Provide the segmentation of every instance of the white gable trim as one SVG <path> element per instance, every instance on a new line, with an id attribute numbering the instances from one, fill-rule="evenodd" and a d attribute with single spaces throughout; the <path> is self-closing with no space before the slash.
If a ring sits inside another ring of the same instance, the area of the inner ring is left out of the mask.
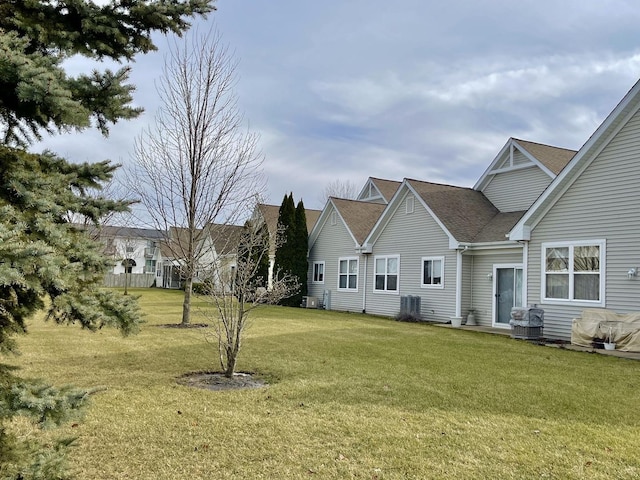
<path id="1" fill-rule="evenodd" d="M 308 239 L 308 250 L 310 251 L 312 246 L 314 245 L 324 225 L 330 217 L 330 209 L 329 207 L 332 203 L 330 197 L 326 203 L 319 217 L 314 226 L 309 234 Z"/>
<path id="2" fill-rule="evenodd" d="M 363 245 L 369 252 L 376 241 L 385 229 L 387 225 L 399 207 L 400 203 L 410 191 L 414 196 L 448 237 L 449 239 L 449 248 L 454 249 L 459 247 L 459 243 L 448 230 L 441 221 L 410 184 L 408 180 L 404 179 L 402 183 L 378 220 Z"/>
<path id="3" fill-rule="evenodd" d="M 370 201 L 380 199 L 384 200 L 386 203 L 386 200 L 378 188 L 373 181 L 370 176 L 367 181 L 357 197 L 356 196 L 357 200 L 362 201 Z M 371 190 L 375 190 L 379 194 L 373 196 L 368 194 L 364 197 L 365 192 L 371 192 Z"/>
<path id="4" fill-rule="evenodd" d="M 528 151 L 525 147 L 518 143 L 518 141 L 512 138 L 512 147 L 516 147 L 520 152 L 534 164 L 537 166 L 552 179 L 555 178 L 556 175 L 550 170 Z"/>
<path id="5" fill-rule="evenodd" d="M 640 108 L 640 81 L 638 81 L 572 159 L 514 227 L 508 236 L 512 240 L 529 240 L 531 232 L 584 171 L 625 126 Z"/>
<path id="6" fill-rule="evenodd" d="M 335 212 L 347 231 L 354 243 L 354 248 L 358 248 L 360 247 L 351 230 L 340 213 L 332 198 L 329 198 L 327 203 L 316 223 L 309 237 L 308 248 L 308 253 L 317 240 L 321 231 L 325 224 L 329 223 L 328 221 L 331 217 L 331 213 Z"/>
<path id="7" fill-rule="evenodd" d="M 525 148 L 514 139 L 510 138 L 498 154 L 473 187 L 474 190 L 484 190 L 492 181 L 494 175 L 507 172 L 536 167 L 540 169 L 552 179 L 555 179 L 555 174 L 544 165 Z M 513 162 L 514 149 L 516 149 L 526 157 L 531 163 L 519 165 L 514 165 Z M 509 167 L 498 167 L 507 159 L 509 159 Z"/>

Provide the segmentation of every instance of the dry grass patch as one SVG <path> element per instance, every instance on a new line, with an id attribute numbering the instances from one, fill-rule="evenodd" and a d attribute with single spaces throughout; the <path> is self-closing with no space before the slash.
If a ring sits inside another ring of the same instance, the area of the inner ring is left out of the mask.
<path id="1" fill-rule="evenodd" d="M 148 315 L 139 335 L 124 339 L 115 331 L 88 332 L 33 321 L 29 335 L 21 339 L 22 357 L 18 359 L 25 375 L 45 377 L 58 384 L 71 383 L 85 387 L 102 386 L 106 389 L 95 396 L 85 420 L 76 426 L 68 425 L 65 432 L 80 435 L 71 459 L 79 478 L 193 479 L 354 478 L 373 479 L 486 478 L 631 479 L 640 477 L 640 362 L 541 347 L 501 337 L 351 314 L 272 307 L 259 310 L 241 353 L 239 370 L 259 373 L 269 384 L 267 388 L 241 391 L 210 391 L 179 385 L 175 380 L 186 372 L 216 370 L 216 352 L 205 342 L 202 331 L 160 328 L 156 325 L 180 321 L 180 292 L 143 289 L 141 302 Z"/>

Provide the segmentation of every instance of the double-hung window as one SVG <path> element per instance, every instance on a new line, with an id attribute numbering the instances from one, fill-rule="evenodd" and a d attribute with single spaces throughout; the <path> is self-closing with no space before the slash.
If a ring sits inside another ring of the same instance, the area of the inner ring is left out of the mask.
<path id="1" fill-rule="evenodd" d="M 313 265 L 313 272 L 312 283 L 323 284 L 324 282 L 324 268 L 325 264 L 324 260 L 319 262 L 314 262 Z"/>
<path id="2" fill-rule="evenodd" d="M 604 304 L 604 275 L 605 241 L 600 239 L 595 241 L 550 243 L 542 244 L 543 263 L 542 268 L 542 292 L 543 300 L 563 302 L 563 301 L 582 302 L 589 304 Z"/>
<path id="3" fill-rule="evenodd" d="M 374 291 L 398 293 L 399 284 L 399 268 L 400 258 L 397 254 L 393 256 L 376 256 L 375 259 L 374 286 Z"/>
<path id="4" fill-rule="evenodd" d="M 347 290 L 356 291 L 358 287 L 358 259 L 355 257 L 349 257 L 345 258 L 339 258 L 338 290 Z"/>
<path id="5" fill-rule="evenodd" d="M 422 257 L 422 268 L 421 287 L 426 288 L 444 288 L 444 257 Z"/>

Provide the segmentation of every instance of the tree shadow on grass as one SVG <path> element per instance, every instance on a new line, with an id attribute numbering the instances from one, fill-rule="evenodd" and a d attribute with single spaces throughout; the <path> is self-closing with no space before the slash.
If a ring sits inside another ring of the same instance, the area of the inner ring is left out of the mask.
<path id="1" fill-rule="evenodd" d="M 208 328 L 210 324 L 204 323 L 192 323 L 186 324 L 178 323 L 174 323 L 172 324 L 163 324 L 155 325 L 156 327 L 163 328 L 187 329 L 191 329 Z"/>

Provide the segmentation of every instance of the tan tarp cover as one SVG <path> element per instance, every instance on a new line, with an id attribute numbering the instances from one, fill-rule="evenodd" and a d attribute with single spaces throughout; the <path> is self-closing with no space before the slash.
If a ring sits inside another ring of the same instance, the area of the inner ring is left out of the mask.
<path id="1" fill-rule="evenodd" d="M 592 308 L 583 310 L 580 318 L 574 318 L 572 322 L 571 343 L 575 345 L 590 347 L 594 346 L 594 342 L 600 342 L 607 341 L 616 344 L 616 350 L 632 352 L 640 352 L 640 313 L 618 314 L 611 310 L 605 309 Z"/>

